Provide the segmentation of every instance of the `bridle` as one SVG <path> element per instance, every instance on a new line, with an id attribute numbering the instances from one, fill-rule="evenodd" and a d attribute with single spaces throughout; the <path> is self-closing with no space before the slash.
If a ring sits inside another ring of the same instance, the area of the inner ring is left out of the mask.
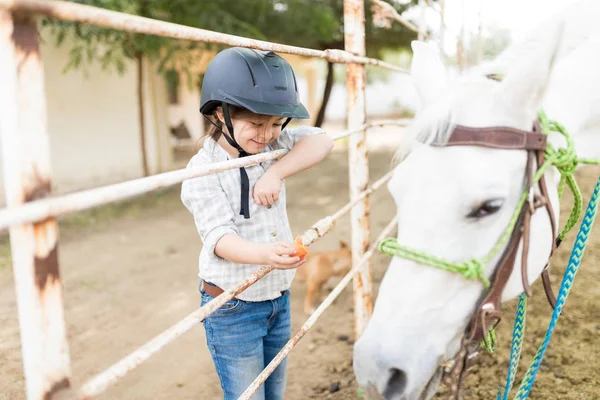
<path id="1" fill-rule="evenodd" d="M 545 208 L 550 219 L 552 234 L 551 256 L 557 247 L 557 227 L 544 176 L 537 182 L 537 192 L 533 183 L 533 176 L 543 163 L 547 137 L 542 131 L 537 119 L 531 132 L 506 127 L 476 128 L 457 126 L 444 146 L 474 146 L 506 150 L 522 150 L 527 152 L 524 186 L 528 199 L 519 212 L 507 245 L 496 266 L 490 282 L 489 289 L 478 302 L 466 331 L 460 351 L 444 372 L 443 382 L 450 388 L 450 398 L 461 399 L 464 380 L 467 372 L 478 352 L 479 345 L 501 320 L 501 302 L 502 294 L 513 271 L 520 242 L 522 247 L 521 260 L 521 278 L 525 293 L 530 296 L 531 292 L 527 275 L 531 218 L 537 209 Z M 542 273 L 545 291 L 550 304 L 554 307 L 556 300 L 550 284 L 547 264 Z"/>
<path id="2" fill-rule="evenodd" d="M 531 218 L 538 208 L 545 208 L 550 219 L 552 231 L 552 246 L 551 255 L 557 247 L 557 227 L 544 176 L 539 170 L 543 163 L 547 144 L 547 135 L 542 132 L 537 119 L 531 131 L 505 127 L 473 128 L 459 125 L 455 126 L 447 142 L 436 147 L 472 146 L 503 150 L 527 151 L 527 157 L 524 181 L 524 192 L 511 220 L 502 237 L 486 257 L 461 263 L 453 263 L 398 244 L 394 238 L 386 239 L 379 244 L 379 249 L 384 253 L 409 259 L 424 264 L 460 273 L 468 279 L 480 279 L 487 289 L 478 302 L 468 325 L 459 351 L 453 360 L 446 363 L 442 380 L 450 389 L 450 398 L 460 399 L 466 374 L 476 355 L 481 342 L 487 342 L 490 332 L 501 321 L 501 296 L 513 271 L 519 246 L 522 242 L 521 267 L 521 274 L 524 291 L 530 296 L 530 289 L 527 274 L 527 260 L 529 252 Z M 542 273 L 545 291 L 550 303 L 553 307 L 556 301 L 549 281 L 547 264 Z M 484 267 L 506 245 L 489 281 L 484 275 Z"/>

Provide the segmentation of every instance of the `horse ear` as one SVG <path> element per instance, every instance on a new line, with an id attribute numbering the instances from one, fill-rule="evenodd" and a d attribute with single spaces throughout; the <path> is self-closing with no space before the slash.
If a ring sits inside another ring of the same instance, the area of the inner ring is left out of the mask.
<path id="1" fill-rule="evenodd" d="M 413 51 L 413 55 L 411 67 L 411 77 L 424 106 L 431 103 L 447 88 L 447 71 L 440 57 L 438 45 L 432 43 L 428 43 L 420 41 L 412 41 L 411 46 Z"/>
<path id="2" fill-rule="evenodd" d="M 547 34 L 540 38 L 539 43 L 531 43 L 530 52 L 525 60 L 512 63 L 507 72 L 507 76 L 498 88 L 498 98 L 512 109 L 523 109 L 528 119 L 534 119 L 541 105 L 556 58 L 564 32 L 564 22 L 556 24 L 553 28 L 548 27 Z"/>

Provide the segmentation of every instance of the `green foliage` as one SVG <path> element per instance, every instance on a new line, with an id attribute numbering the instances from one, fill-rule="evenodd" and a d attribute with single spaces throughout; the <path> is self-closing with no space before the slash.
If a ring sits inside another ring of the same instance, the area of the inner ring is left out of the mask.
<path id="1" fill-rule="evenodd" d="M 334 48 L 342 49 L 344 41 L 343 0 L 238 0 L 224 2 L 220 0 L 69 0 L 73 2 L 209 30 L 261 40 L 267 40 L 296 46 L 320 49 Z M 218 46 L 106 29 L 89 25 L 45 19 L 42 23 L 51 33 L 58 45 L 62 45 L 69 34 L 75 39 L 70 50 L 70 60 L 66 70 L 86 67 L 90 63 L 98 61 L 104 69 L 124 72 L 127 59 L 133 59 L 140 55 L 152 60 L 158 60 L 159 70 L 167 71 L 176 63 L 180 65 L 194 65 L 193 50 L 199 48 L 220 48 Z M 396 22 L 391 29 L 376 27 L 371 20 L 371 6 L 368 0 L 365 4 L 366 46 L 368 56 L 379 57 L 385 50 L 407 48 L 416 35 Z M 389 0 L 400 13 L 418 1 L 414 0 L 408 6 Z"/>

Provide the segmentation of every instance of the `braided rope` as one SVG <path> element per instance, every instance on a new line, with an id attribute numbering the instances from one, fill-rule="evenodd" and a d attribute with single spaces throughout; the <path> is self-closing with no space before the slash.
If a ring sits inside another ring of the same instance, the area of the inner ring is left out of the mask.
<path id="1" fill-rule="evenodd" d="M 508 400 L 508 396 L 515 380 L 517 370 L 520 359 L 526 321 L 526 315 L 527 297 L 526 293 L 522 293 L 519 299 L 511 343 L 510 360 L 508 368 L 506 385 L 505 386 L 504 394 L 501 398 L 500 388 L 498 388 L 498 400 Z"/>
<path id="2" fill-rule="evenodd" d="M 542 360 L 569 293 L 572 287 L 577 272 L 581 263 L 594 221 L 598 207 L 600 192 L 600 177 L 599 177 L 592 196 L 588 204 L 587 209 L 580 228 L 561 284 L 557 298 L 557 302 L 549 325 L 542 343 L 538 349 L 524 377 L 516 395 L 514 400 L 523 400 L 527 399 L 533 385 Z"/>

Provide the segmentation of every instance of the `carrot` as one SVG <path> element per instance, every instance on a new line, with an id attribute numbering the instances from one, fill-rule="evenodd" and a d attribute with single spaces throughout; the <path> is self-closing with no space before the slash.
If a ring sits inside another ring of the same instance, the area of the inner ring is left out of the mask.
<path id="1" fill-rule="evenodd" d="M 302 239 L 301 237 L 297 237 L 294 243 L 294 247 L 296 250 L 296 256 L 300 257 L 301 259 L 305 257 L 308 253 L 308 248 L 303 245 Z"/>

